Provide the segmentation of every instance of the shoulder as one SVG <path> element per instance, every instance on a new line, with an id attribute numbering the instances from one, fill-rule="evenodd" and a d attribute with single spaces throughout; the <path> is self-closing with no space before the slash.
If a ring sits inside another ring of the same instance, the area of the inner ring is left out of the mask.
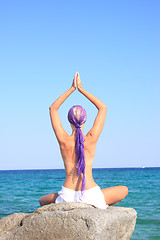
<path id="1" fill-rule="evenodd" d="M 91 145 L 95 145 L 96 144 L 98 139 L 94 138 L 91 132 L 90 134 L 88 131 L 87 135 L 84 135 L 85 143 L 84 141 L 85 146 L 86 144 L 90 146 Z"/>
<path id="2" fill-rule="evenodd" d="M 61 137 L 61 138 L 58 139 L 59 144 L 63 146 L 65 145 L 65 146 L 69 145 L 74 142 L 75 142 L 74 138 L 72 136 L 68 135 L 68 134 L 65 130 L 63 134 Z"/>

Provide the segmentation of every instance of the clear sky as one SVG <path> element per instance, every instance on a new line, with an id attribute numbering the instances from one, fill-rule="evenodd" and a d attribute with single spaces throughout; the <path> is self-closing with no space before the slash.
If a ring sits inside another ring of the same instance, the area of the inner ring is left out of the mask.
<path id="1" fill-rule="evenodd" d="M 63 164 L 56 138 L 52 129 L 49 112 L 50 105 L 64 92 L 70 88 L 75 72 L 79 71 L 83 87 L 104 102 L 108 107 L 105 125 L 98 142 L 93 167 L 111 168 L 116 167 L 160 167 L 160 67 L 160 0 L 110 1 L 103 0 L 59 1 L 48 0 L 44 1 L 22 1 L 18 0 L 12 1 L 7 0 L 0 3 L 0 91 L 0 169 L 46 169 L 63 168 Z M 91 128 L 97 113 L 95 106 L 76 90 L 59 109 L 59 113 L 63 127 L 70 135 L 71 131 L 67 118 L 68 109 L 73 105 L 80 104 L 86 109 L 88 117 L 84 131 L 85 135 Z"/>

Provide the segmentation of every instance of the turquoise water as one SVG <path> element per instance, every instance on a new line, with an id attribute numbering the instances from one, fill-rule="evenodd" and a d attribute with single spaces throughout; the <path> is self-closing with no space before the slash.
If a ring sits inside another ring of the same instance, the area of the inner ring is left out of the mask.
<path id="1" fill-rule="evenodd" d="M 118 185 L 125 185 L 129 188 L 129 193 L 127 197 L 114 206 L 130 207 L 135 209 L 137 212 L 137 221 L 135 229 L 131 239 L 136 240 L 150 240 L 154 239 L 155 240 L 160 239 L 160 168 L 124 168 L 118 169 L 93 169 L 93 176 L 96 182 L 101 188 L 105 188 Z M 0 218 L 16 212 L 21 212 L 30 213 L 40 206 L 38 201 L 41 196 L 49 193 L 56 192 L 60 189 L 64 182 L 65 174 L 64 170 L 16 170 L 10 171 L 0 171 Z"/>

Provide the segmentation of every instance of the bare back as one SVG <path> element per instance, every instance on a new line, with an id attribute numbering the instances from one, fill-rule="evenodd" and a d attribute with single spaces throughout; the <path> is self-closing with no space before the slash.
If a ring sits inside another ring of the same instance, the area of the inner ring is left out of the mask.
<path id="1" fill-rule="evenodd" d="M 82 87 L 80 78 L 79 73 L 76 73 L 73 82 L 72 87 L 60 96 L 50 107 L 50 113 L 52 125 L 54 131 L 59 144 L 61 153 L 63 160 L 66 173 L 66 177 L 63 186 L 75 190 L 81 190 L 83 172 L 79 178 L 77 175 L 77 170 L 76 166 L 77 162 L 75 152 L 75 135 L 76 131 L 73 131 L 71 136 L 69 136 L 62 126 L 58 113 L 59 108 L 62 104 L 76 89 L 95 105 L 98 110 L 98 113 L 95 119 L 94 123 L 92 127 L 89 131 L 86 136 L 83 135 L 85 140 L 84 143 L 85 170 L 85 190 L 89 189 L 97 185 L 93 179 L 92 174 L 92 166 L 96 148 L 96 144 L 103 128 L 105 121 L 107 109 L 107 106 L 95 96 L 88 92 Z"/>
<path id="2" fill-rule="evenodd" d="M 52 125 L 55 134 L 59 144 L 61 153 L 63 160 L 66 174 L 65 181 L 63 185 L 64 187 L 78 191 L 82 189 L 84 185 L 84 174 L 85 176 L 85 190 L 92 188 L 97 185 L 94 180 L 92 174 L 92 167 L 96 149 L 96 145 L 104 125 L 107 111 L 107 106 L 95 96 L 85 90 L 82 86 L 79 74 L 80 73 L 76 73 L 71 87 L 66 91 L 57 99 L 53 103 L 49 108 Z M 88 99 L 98 109 L 98 113 L 95 119 L 94 123 L 92 127 L 87 134 L 82 136 L 83 132 L 76 133 L 76 129 L 73 128 L 72 124 L 77 128 L 82 128 L 82 122 L 75 123 L 75 126 L 71 120 L 68 121 L 71 123 L 72 130 L 72 134 L 70 137 L 67 133 L 63 128 L 58 113 L 58 109 L 63 103 L 76 89 Z M 112 205 L 118 202 L 124 198 L 128 193 L 128 189 L 124 186 L 116 186 L 114 187 L 106 188 L 101 190 L 104 195 L 106 204 Z M 40 201 L 41 206 L 55 202 L 58 196 L 58 193 L 52 193 L 41 197 L 39 201 Z M 81 164 L 82 168 L 79 168 L 79 170 L 83 169 L 80 177 L 76 167 L 77 164 L 76 151 L 79 158 L 78 162 L 83 158 L 83 163 L 81 160 L 82 166 Z M 79 139 L 77 147 L 76 145 L 78 133 L 80 137 L 84 137 L 84 153 L 81 145 L 79 149 Z M 85 175 L 84 172 L 84 157 L 85 159 Z M 83 181 L 83 186 L 81 185 Z M 79 157 L 81 155 L 81 159 Z"/>
<path id="3" fill-rule="evenodd" d="M 65 187 L 75 190 L 81 190 L 81 188 L 82 176 L 78 178 L 77 174 L 77 170 L 76 166 L 77 162 L 75 154 L 75 134 L 74 134 L 70 136 L 66 135 L 63 142 L 59 143 L 61 153 L 64 164 L 66 175 L 65 181 L 63 185 Z M 96 142 L 93 143 L 90 137 L 83 135 L 85 140 L 84 143 L 85 164 L 85 171 L 86 185 L 86 189 L 89 189 L 97 185 L 94 181 L 92 175 L 92 166 L 95 153 L 96 149 Z"/>

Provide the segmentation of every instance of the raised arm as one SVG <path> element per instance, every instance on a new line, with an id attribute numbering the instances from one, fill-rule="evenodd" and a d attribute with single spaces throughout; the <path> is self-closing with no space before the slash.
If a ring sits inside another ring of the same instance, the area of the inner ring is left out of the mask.
<path id="1" fill-rule="evenodd" d="M 98 109 L 98 113 L 95 119 L 93 126 L 87 134 L 86 136 L 91 137 L 93 141 L 97 141 L 102 130 L 105 122 L 106 114 L 107 110 L 107 106 L 101 101 L 96 97 L 82 88 L 82 86 L 80 78 L 79 73 L 77 73 L 77 77 L 76 79 L 78 91 L 81 93 L 93 103 L 96 107 Z"/>
<path id="2" fill-rule="evenodd" d="M 58 142 L 62 142 L 64 138 L 64 134 L 65 135 L 67 134 L 63 128 L 58 114 L 58 110 L 59 108 L 62 104 L 71 94 L 72 93 L 76 90 L 76 78 L 74 77 L 73 83 L 70 89 L 68 90 L 64 93 L 56 100 L 55 100 L 53 104 L 49 107 L 51 120 L 53 129 L 57 138 Z"/>

